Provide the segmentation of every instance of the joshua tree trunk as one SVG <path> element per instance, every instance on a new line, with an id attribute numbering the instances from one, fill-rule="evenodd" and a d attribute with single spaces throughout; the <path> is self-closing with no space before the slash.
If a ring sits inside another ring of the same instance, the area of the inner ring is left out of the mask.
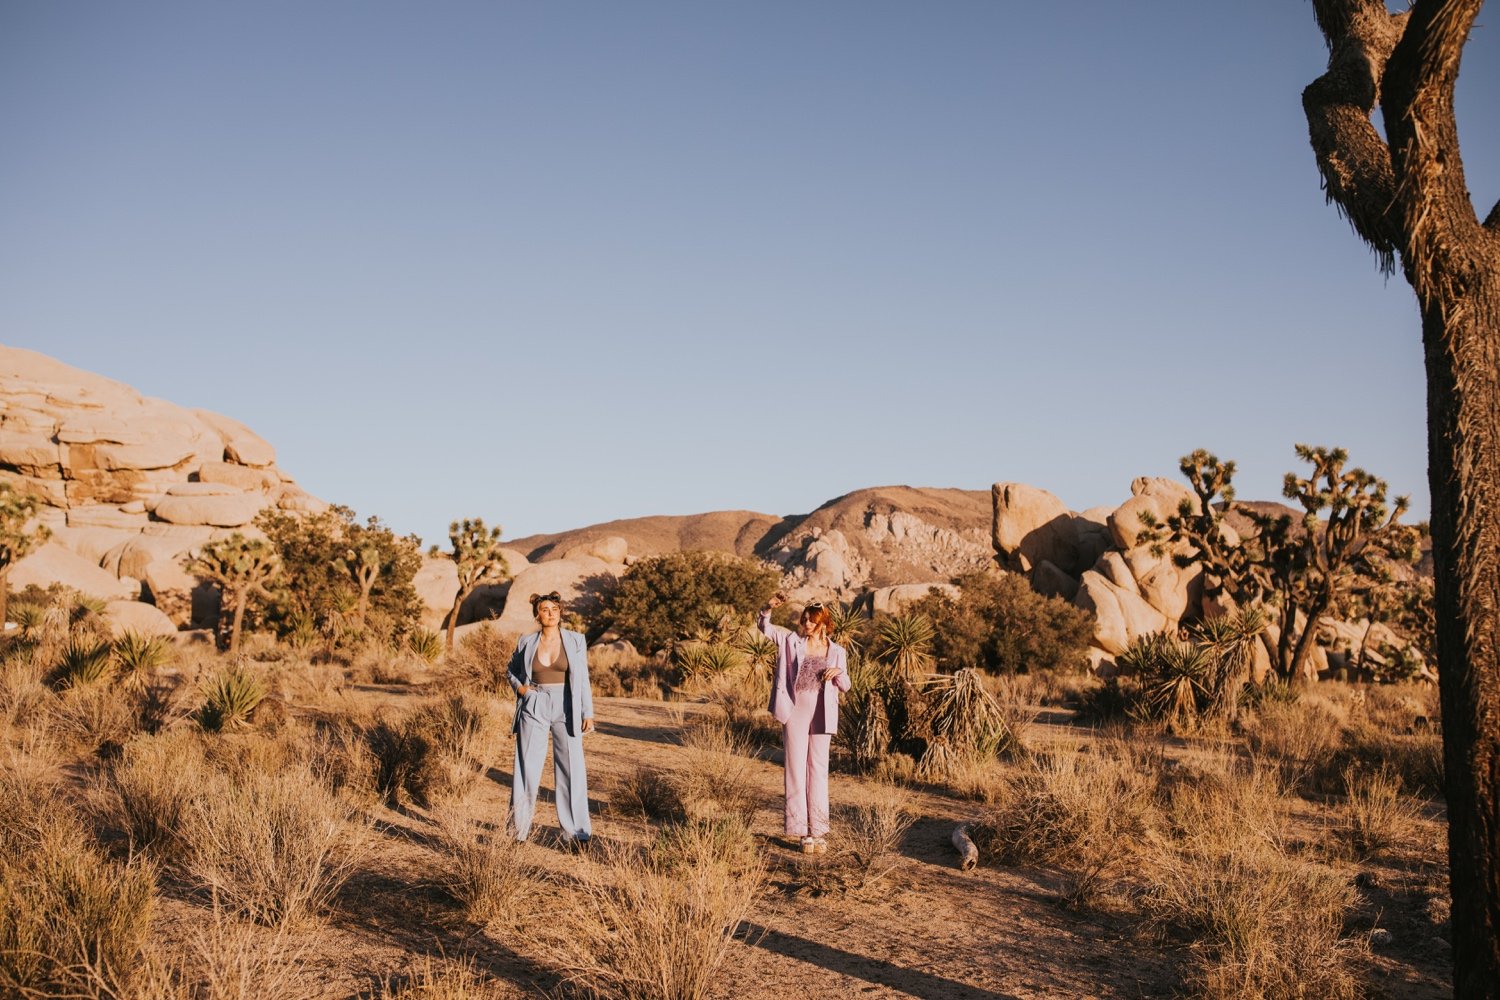
<path id="1" fill-rule="evenodd" d="M 7 621 L 8 607 L 8 577 L 11 566 L 7 565 L 0 569 L 0 630 L 4 629 L 4 625 Z"/>
<path id="2" fill-rule="evenodd" d="M 451 651 L 453 644 L 457 618 L 464 599 L 468 596 L 465 590 L 461 589 L 456 593 L 453 605 L 447 618 L 446 637 L 445 649 Z"/>
<path id="3" fill-rule="evenodd" d="M 237 653 L 240 638 L 241 629 L 250 589 L 243 587 L 236 590 L 234 596 L 234 611 L 232 620 L 229 647 L 229 654 Z"/>
<path id="4" fill-rule="evenodd" d="M 1312 142 L 1327 193 L 1392 271 L 1397 261 L 1419 300 L 1425 354 L 1437 648 L 1448 808 L 1455 994 L 1462 1000 L 1500 997 L 1500 204 L 1480 223 L 1465 184 L 1452 97 L 1462 50 L 1484 0 L 1417 0 L 1409 12 L 1390 15 L 1383 0 L 1314 0 L 1315 15 L 1330 47 L 1329 70 L 1302 95 Z M 1388 137 L 1383 140 L 1370 120 L 1378 100 Z"/>

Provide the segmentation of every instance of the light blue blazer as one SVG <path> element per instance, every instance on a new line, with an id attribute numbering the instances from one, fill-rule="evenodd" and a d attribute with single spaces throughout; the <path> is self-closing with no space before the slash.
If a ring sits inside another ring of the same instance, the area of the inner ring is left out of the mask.
<path id="1" fill-rule="evenodd" d="M 565 714 L 567 731 L 570 736 L 580 736 L 580 720 L 590 718 L 594 715 L 587 660 L 587 643 L 582 633 L 561 628 L 562 645 L 568 664 L 565 686 L 566 703 Z M 540 638 L 540 631 L 520 637 L 508 667 L 508 680 L 518 697 L 520 688 L 531 684 L 532 664 Z M 518 705 L 512 732 L 519 732 L 521 713 Z"/>

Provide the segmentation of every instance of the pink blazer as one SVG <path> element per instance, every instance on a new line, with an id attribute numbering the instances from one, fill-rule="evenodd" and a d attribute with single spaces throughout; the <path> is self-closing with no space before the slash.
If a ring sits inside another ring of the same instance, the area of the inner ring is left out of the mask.
<path id="1" fill-rule="evenodd" d="M 769 610 L 760 614 L 757 624 L 760 631 L 776 643 L 777 657 L 768 709 L 777 721 L 785 725 L 791 717 L 793 698 L 788 687 L 788 678 L 800 663 L 806 648 L 806 640 L 797 633 L 771 623 Z M 846 650 L 830 640 L 827 661 L 828 667 L 839 667 L 840 671 L 833 680 L 823 682 L 824 730 L 830 734 L 836 732 L 838 692 L 850 690 Z"/>

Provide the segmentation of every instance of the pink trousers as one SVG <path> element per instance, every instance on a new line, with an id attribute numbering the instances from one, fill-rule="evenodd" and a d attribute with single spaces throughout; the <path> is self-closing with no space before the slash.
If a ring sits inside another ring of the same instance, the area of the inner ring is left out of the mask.
<path id="1" fill-rule="evenodd" d="M 821 697 L 804 697 L 794 704 L 791 716 L 783 729 L 785 790 L 785 832 L 788 836 L 805 837 L 824 837 L 829 831 L 829 758 L 831 735 L 812 731 L 822 728 Z"/>

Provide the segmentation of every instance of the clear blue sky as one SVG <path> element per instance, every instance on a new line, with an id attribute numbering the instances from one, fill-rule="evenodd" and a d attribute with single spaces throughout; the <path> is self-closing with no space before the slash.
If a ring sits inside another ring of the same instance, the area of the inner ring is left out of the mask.
<path id="1" fill-rule="evenodd" d="M 438 542 L 453 518 L 478 514 L 515 536 L 628 516 L 738 508 L 795 514 L 857 487 L 896 483 L 973 488 L 1015 479 L 1050 489 L 1076 508 L 1122 501 L 1134 475 L 1175 473 L 1176 457 L 1200 445 L 1239 461 L 1242 496 L 1276 496 L 1297 442 L 1339 444 L 1427 512 L 1423 388 L 1417 309 L 1402 279 L 1388 281 L 1321 193 L 1298 98 L 1326 61 L 1309 3 L 742 2 L 65 2 L 4 0 L 0 15 L 0 341 L 42 351 L 181 404 L 207 407 L 241 419 L 277 446 L 280 464 L 314 493 Z M 1488 11 L 1464 58 L 1459 107 L 1468 180 L 1482 215 L 1500 195 L 1500 9 Z"/>

